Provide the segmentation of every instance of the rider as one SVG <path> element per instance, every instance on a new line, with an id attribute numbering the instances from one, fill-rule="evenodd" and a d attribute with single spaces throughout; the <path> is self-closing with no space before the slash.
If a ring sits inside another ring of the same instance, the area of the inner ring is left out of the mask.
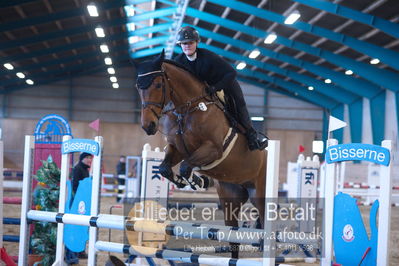
<path id="1" fill-rule="evenodd" d="M 197 47 L 200 40 L 199 32 L 192 27 L 186 26 L 179 30 L 177 39 L 177 43 L 180 44 L 183 52 L 173 59 L 193 72 L 196 76 L 205 81 L 210 85 L 207 91 L 211 94 L 221 90 L 226 94 L 234 99 L 237 115 L 236 119 L 245 129 L 248 142 L 248 146 L 250 150 L 260 149 L 261 150 L 267 148 L 267 139 L 260 140 L 257 133 L 253 127 L 248 112 L 241 88 L 236 79 L 237 74 L 233 67 L 229 65 L 226 61 L 216 54 L 208 50 Z"/>

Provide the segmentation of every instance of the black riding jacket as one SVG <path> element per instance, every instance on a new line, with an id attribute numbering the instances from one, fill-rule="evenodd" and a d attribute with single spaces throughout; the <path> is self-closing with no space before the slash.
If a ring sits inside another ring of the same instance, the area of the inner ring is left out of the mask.
<path id="1" fill-rule="evenodd" d="M 224 90 L 227 94 L 229 91 L 233 86 L 233 81 L 235 81 L 237 73 L 233 67 L 229 65 L 226 61 L 216 54 L 208 50 L 200 48 L 197 48 L 197 58 L 193 61 L 188 60 L 184 52 L 175 57 L 174 60 L 193 72 L 200 80 L 205 81 L 210 85 L 215 87 L 218 90 Z"/>
<path id="2" fill-rule="evenodd" d="M 75 194 L 79 184 L 79 181 L 85 179 L 83 178 L 89 177 L 89 170 L 90 166 L 86 165 L 81 161 L 73 168 L 72 175 L 72 189 Z"/>

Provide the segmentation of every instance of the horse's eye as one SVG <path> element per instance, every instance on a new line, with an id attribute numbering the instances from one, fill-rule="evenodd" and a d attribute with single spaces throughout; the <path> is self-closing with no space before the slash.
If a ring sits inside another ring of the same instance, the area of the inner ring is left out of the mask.
<path id="1" fill-rule="evenodd" d="M 162 85 L 160 84 L 162 83 L 158 83 L 154 86 L 158 89 L 161 88 Z"/>

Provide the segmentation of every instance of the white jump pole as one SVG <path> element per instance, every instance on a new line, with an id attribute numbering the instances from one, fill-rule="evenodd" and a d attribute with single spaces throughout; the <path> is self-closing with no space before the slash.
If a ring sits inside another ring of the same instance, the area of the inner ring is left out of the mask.
<path id="1" fill-rule="evenodd" d="M 59 212 L 64 214 L 65 210 L 65 205 L 67 194 L 66 182 L 69 177 L 70 163 L 70 153 L 66 154 L 62 154 L 61 163 L 60 187 L 59 202 Z M 56 258 L 54 264 L 59 265 L 63 265 L 64 263 L 65 248 L 64 247 L 64 224 L 57 224 L 57 235 Z M 73 137 L 68 135 L 63 137 L 63 142 L 68 141 Z M 25 176 L 24 179 L 25 182 Z"/>
<path id="2" fill-rule="evenodd" d="M 380 170 L 381 175 L 380 178 L 380 190 L 379 199 L 380 205 L 379 209 L 378 230 L 378 236 L 377 261 L 377 265 L 389 265 L 389 259 L 390 243 L 389 239 L 390 235 L 391 211 L 392 179 L 392 160 L 393 156 L 391 156 L 391 160 L 388 166 L 380 165 Z M 392 140 L 383 140 L 381 146 L 389 150 L 391 154 L 392 148 Z"/>
<path id="3" fill-rule="evenodd" d="M 103 138 L 100 136 L 96 136 L 95 139 L 99 146 L 99 152 L 98 156 L 94 156 L 92 164 L 93 172 L 91 202 L 91 216 L 97 216 L 99 212 L 99 202 L 101 182 L 101 165 L 103 145 Z M 89 227 L 89 244 L 88 261 L 88 265 L 96 265 L 96 252 L 95 245 L 97 238 L 98 231 L 97 227 Z"/>
<path id="4" fill-rule="evenodd" d="M 267 204 L 276 202 L 278 195 L 279 171 L 280 145 L 280 141 L 273 140 L 269 140 L 267 149 L 267 159 L 265 191 L 265 203 L 264 226 L 264 233 L 263 260 L 263 266 L 275 266 L 275 241 L 272 236 L 275 232 L 275 225 L 274 221 L 268 221 L 267 216 Z"/>
<path id="5" fill-rule="evenodd" d="M 71 224 L 85 226 L 90 226 L 90 228 L 101 228 L 132 231 L 151 233 L 180 237 L 184 237 L 189 232 L 191 237 L 197 239 L 210 239 L 221 242 L 233 242 L 259 245 L 262 238 L 263 229 L 243 229 L 239 230 L 228 226 L 215 226 L 208 224 L 201 224 L 167 221 L 160 221 L 141 219 L 143 218 L 132 219 L 125 221 L 125 217 L 121 216 L 99 214 L 101 215 L 95 216 L 51 212 L 32 210 L 28 212 L 27 217 L 32 220 L 45 222 L 49 222 L 63 224 Z M 255 234 L 252 238 L 243 238 L 243 231 Z"/>
<path id="6" fill-rule="evenodd" d="M 23 184 L 22 197 L 21 210 L 20 237 L 19 250 L 18 265 L 21 266 L 27 265 L 27 256 L 26 251 L 29 245 L 29 226 L 27 220 L 27 213 L 30 208 L 31 204 L 31 193 L 30 195 L 31 187 L 31 178 L 32 180 L 31 172 L 32 162 L 34 143 L 34 136 L 25 136 L 24 160 L 23 175 Z"/>
<path id="7" fill-rule="evenodd" d="M 330 266 L 333 256 L 333 242 L 332 238 L 333 230 L 333 222 L 334 202 L 336 178 L 336 170 L 337 164 L 326 164 L 326 169 L 324 187 L 325 187 L 324 194 L 325 199 L 324 208 L 324 217 L 323 215 L 324 223 L 324 246 L 323 244 L 325 255 L 323 259 L 322 257 L 321 264 L 324 266 Z M 335 139 L 329 139 L 327 142 L 327 147 L 337 145 L 338 141 Z"/>
<path id="8" fill-rule="evenodd" d="M 237 265 L 238 266 L 261 266 L 261 262 L 256 260 L 242 259 L 232 259 L 228 257 L 223 257 L 203 254 L 199 255 L 189 252 L 177 251 L 173 250 L 150 248 L 152 247 L 132 246 L 116 243 L 99 241 L 95 244 L 98 250 L 111 252 L 122 253 L 139 256 L 146 257 L 161 258 L 167 260 L 176 260 L 181 261 L 187 263 L 194 263 L 210 265 L 223 266 Z"/>

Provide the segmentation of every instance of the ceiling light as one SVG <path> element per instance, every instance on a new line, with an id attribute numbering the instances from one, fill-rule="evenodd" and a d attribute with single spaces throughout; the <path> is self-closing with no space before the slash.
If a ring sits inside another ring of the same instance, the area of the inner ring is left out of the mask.
<path id="1" fill-rule="evenodd" d="M 108 73 L 111 74 L 115 74 L 115 69 L 111 67 L 112 68 L 107 68 Z"/>
<path id="2" fill-rule="evenodd" d="M 256 49 L 254 50 L 249 54 L 249 58 L 254 59 L 259 56 L 260 52 L 260 51 Z"/>
<path id="3" fill-rule="evenodd" d="M 313 89 L 314 91 L 314 87 L 312 86 L 308 86 L 308 90 L 312 91 Z"/>
<path id="4" fill-rule="evenodd" d="M 352 75 L 353 73 L 353 71 L 351 70 L 346 70 L 345 73 L 347 75 Z"/>
<path id="5" fill-rule="evenodd" d="M 105 33 L 103 28 L 102 27 L 98 27 L 96 28 L 95 29 L 95 30 L 97 37 L 101 38 L 105 37 Z"/>
<path id="6" fill-rule="evenodd" d="M 114 83 L 117 82 L 117 78 L 115 76 L 111 76 L 110 79 L 110 81 Z"/>
<path id="7" fill-rule="evenodd" d="M 112 59 L 110 57 L 106 57 L 105 59 L 104 57 L 104 61 L 106 65 L 112 65 Z"/>
<path id="8" fill-rule="evenodd" d="M 325 79 L 324 83 L 325 82 L 327 84 L 333 83 L 332 82 L 332 80 L 330 79 Z"/>
<path id="9" fill-rule="evenodd" d="M 135 15 L 135 10 L 133 6 L 134 5 L 128 5 L 124 6 L 124 8 L 125 12 L 127 16 L 127 17 L 131 17 Z"/>
<path id="10" fill-rule="evenodd" d="M 266 44 L 270 44 L 274 42 L 276 40 L 277 36 L 273 31 L 272 33 L 271 33 L 265 38 L 264 43 Z"/>
<path id="11" fill-rule="evenodd" d="M 138 36 L 132 36 L 128 38 L 128 40 L 129 44 L 133 44 L 141 40 L 142 39 Z"/>
<path id="12" fill-rule="evenodd" d="M 370 62 L 370 64 L 376 64 L 380 63 L 380 60 L 377 58 L 373 59 L 371 59 Z"/>
<path id="13" fill-rule="evenodd" d="M 33 85 L 34 83 L 31 79 L 27 79 L 26 82 L 28 85 Z"/>
<path id="14" fill-rule="evenodd" d="M 254 121 L 264 121 L 264 117 L 260 117 L 254 116 L 256 117 L 251 117 L 251 120 Z"/>
<path id="15" fill-rule="evenodd" d="M 134 31 L 136 29 L 135 24 L 134 22 L 129 22 L 131 23 L 127 23 L 126 25 L 129 32 L 132 31 Z"/>
<path id="16" fill-rule="evenodd" d="M 102 53 L 108 53 L 109 51 L 109 49 L 107 45 L 103 44 L 104 45 L 100 45 L 100 49 Z"/>
<path id="17" fill-rule="evenodd" d="M 16 72 L 16 76 L 22 79 L 26 77 L 25 76 L 22 72 L 18 72 L 17 74 Z"/>
<path id="18" fill-rule="evenodd" d="M 117 83 L 112 83 L 112 87 L 115 89 L 118 89 L 119 88 L 119 84 Z"/>
<path id="19" fill-rule="evenodd" d="M 239 70 L 241 70 L 245 68 L 246 67 L 246 63 L 242 62 L 241 62 L 235 67 Z"/>
<path id="20" fill-rule="evenodd" d="M 99 16 L 97 8 L 94 4 L 89 4 L 88 6 L 87 4 L 87 9 L 90 16 L 93 17 L 97 17 Z"/>
<path id="21" fill-rule="evenodd" d="M 301 16 L 298 10 L 293 11 L 286 19 L 285 18 L 284 24 L 290 25 L 295 23 L 300 17 Z"/>
<path id="22" fill-rule="evenodd" d="M 5 63 L 3 66 L 7 69 L 9 70 L 13 70 L 14 69 L 13 65 L 9 63 Z"/>

